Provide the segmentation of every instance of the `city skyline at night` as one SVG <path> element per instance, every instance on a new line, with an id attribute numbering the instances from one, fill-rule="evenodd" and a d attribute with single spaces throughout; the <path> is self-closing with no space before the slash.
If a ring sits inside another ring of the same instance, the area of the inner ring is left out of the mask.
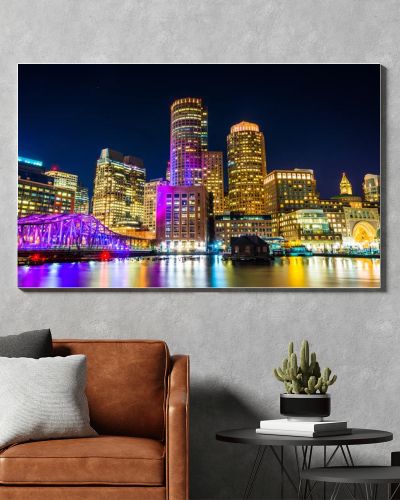
<path id="1" fill-rule="evenodd" d="M 171 66 L 157 65 L 33 66 L 20 66 L 19 110 L 18 203 L 18 280 L 21 287 L 157 287 L 198 288 L 273 287 L 380 287 L 381 201 L 380 154 L 380 65 L 221 65 Z"/>
<path id="2" fill-rule="evenodd" d="M 281 169 L 310 168 L 315 172 L 321 197 L 326 198 L 337 194 L 337 182 L 343 171 L 347 172 L 357 195 L 362 195 L 362 180 L 366 173 L 380 174 L 380 118 L 379 65 L 278 65 L 274 66 L 210 65 L 183 66 L 111 65 L 24 65 L 19 67 L 19 152 L 24 156 L 41 160 L 49 168 L 56 163 L 62 170 L 77 174 L 92 196 L 96 162 L 100 150 L 107 147 L 143 158 L 148 180 L 164 176 L 170 152 L 169 109 L 174 99 L 189 96 L 200 97 L 208 108 L 208 134 L 209 150 L 223 151 L 225 181 L 227 177 L 227 138 L 231 126 L 243 120 L 255 121 L 265 135 L 268 171 Z M 129 75 L 135 75 L 134 85 L 129 83 Z M 167 80 L 160 79 L 164 72 Z"/>

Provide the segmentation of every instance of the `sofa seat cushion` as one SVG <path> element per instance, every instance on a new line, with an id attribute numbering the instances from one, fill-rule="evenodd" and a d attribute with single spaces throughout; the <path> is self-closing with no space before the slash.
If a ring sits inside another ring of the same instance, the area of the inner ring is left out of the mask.
<path id="1" fill-rule="evenodd" d="M 66 439 L 32 442 L 16 445 L 6 449 L 0 453 L 0 484 L 17 484 L 80 485 L 92 484 L 105 485 L 134 485 L 159 486 L 165 484 L 165 452 L 164 445 L 158 441 L 145 438 L 141 438 L 114 436 L 100 436 L 91 438 Z"/>

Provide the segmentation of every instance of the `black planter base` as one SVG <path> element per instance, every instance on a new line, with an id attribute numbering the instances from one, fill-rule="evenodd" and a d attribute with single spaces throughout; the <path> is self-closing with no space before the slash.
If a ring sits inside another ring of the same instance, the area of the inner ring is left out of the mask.
<path id="1" fill-rule="evenodd" d="M 331 410 L 331 403 L 330 396 L 325 394 L 321 395 L 285 394 L 284 394 L 280 394 L 280 411 L 282 415 L 289 419 L 320 421 L 325 417 L 329 417 Z"/>

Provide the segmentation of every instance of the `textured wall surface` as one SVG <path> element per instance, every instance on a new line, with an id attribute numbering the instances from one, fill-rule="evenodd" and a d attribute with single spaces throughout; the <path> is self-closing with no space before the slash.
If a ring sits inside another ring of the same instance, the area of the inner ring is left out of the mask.
<path id="1" fill-rule="evenodd" d="M 306 337 L 317 346 L 322 363 L 331 363 L 340 378 L 332 391 L 334 416 L 347 418 L 353 426 L 367 426 L 395 431 L 395 440 L 388 444 L 360 447 L 356 454 L 360 461 L 389 463 L 391 450 L 400 450 L 399 394 L 400 364 L 399 320 L 400 288 L 399 228 L 400 218 L 400 72 L 399 63 L 400 31 L 400 5 L 398 0 L 207 0 L 43 1 L 0 2 L 1 44 L 0 101 L 1 125 L 0 198 L 1 202 L 0 237 L 0 314 L 2 335 L 36 328 L 51 327 L 54 337 L 143 338 L 164 338 L 173 352 L 190 353 L 192 366 L 192 432 L 191 497 L 195 499 L 231 499 L 240 497 L 255 449 L 215 442 L 214 435 L 217 429 L 257 424 L 258 419 L 277 416 L 279 385 L 271 376 L 271 368 L 280 361 L 288 340 Z M 85 292 L 22 292 L 16 286 L 15 226 L 16 214 L 17 97 L 17 63 L 209 63 L 312 63 L 380 63 L 385 67 L 384 172 L 386 179 L 387 277 L 384 291 L 362 292 Z M 267 473 L 269 458 L 263 465 L 255 496 L 276 497 L 276 485 Z"/>

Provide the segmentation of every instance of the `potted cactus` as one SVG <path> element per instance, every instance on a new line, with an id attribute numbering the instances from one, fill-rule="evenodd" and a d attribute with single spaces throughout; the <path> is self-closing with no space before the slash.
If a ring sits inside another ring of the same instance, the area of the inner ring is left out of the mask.
<path id="1" fill-rule="evenodd" d="M 335 383 L 337 376 L 335 375 L 331 376 L 331 371 L 328 367 L 321 371 L 315 352 L 309 353 L 309 344 L 306 339 L 301 343 L 300 362 L 298 365 L 297 355 L 293 351 L 294 347 L 293 342 L 289 342 L 288 352 L 288 356 L 284 359 L 281 367 L 274 369 L 274 375 L 279 381 L 284 383 L 286 392 L 280 395 L 280 413 L 289 419 L 314 420 L 318 421 L 330 415 L 330 397 L 327 393 L 329 386 Z"/>

